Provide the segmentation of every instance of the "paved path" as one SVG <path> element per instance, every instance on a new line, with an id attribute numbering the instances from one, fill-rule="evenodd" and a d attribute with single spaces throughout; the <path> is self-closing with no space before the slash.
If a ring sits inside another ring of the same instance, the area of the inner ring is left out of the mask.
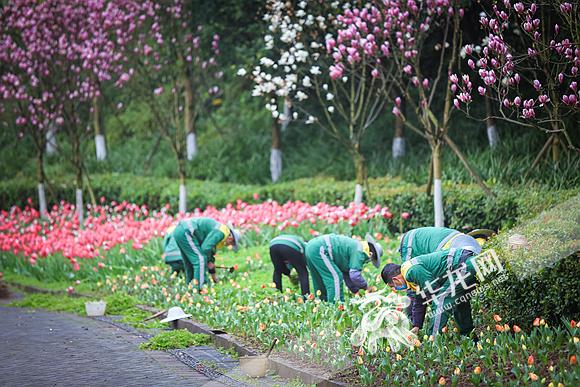
<path id="1" fill-rule="evenodd" d="M 0 386 L 175 386 L 222 386 L 178 361 L 169 353 L 157 351 L 142 351 L 137 348 L 143 339 L 109 324 L 94 320 L 77 316 L 44 311 L 0 306 Z"/>

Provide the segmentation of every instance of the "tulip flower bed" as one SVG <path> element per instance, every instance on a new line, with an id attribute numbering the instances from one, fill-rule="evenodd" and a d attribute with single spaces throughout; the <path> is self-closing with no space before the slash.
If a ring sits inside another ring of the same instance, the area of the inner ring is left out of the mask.
<path id="1" fill-rule="evenodd" d="M 197 209 L 191 213 L 175 217 L 169 214 L 169 205 L 158 211 L 150 211 L 148 207 L 125 202 L 104 204 L 105 199 L 101 198 L 102 205 L 94 207 L 88 206 L 88 214 L 82 228 L 76 217 L 74 206 L 65 202 L 53 207 L 46 220 L 42 220 L 34 208 L 27 206 L 23 209 L 16 207 L 0 212 L 0 251 L 9 251 L 16 255 L 23 254 L 33 266 L 39 257 L 60 254 L 69 260 L 77 271 L 79 258 L 103 258 L 112 247 L 127 243 L 135 250 L 139 250 L 153 238 L 164 235 L 165 230 L 172 224 L 185 217 L 207 216 L 224 223 L 231 223 L 245 232 L 247 244 L 264 244 L 271 236 L 284 230 L 309 236 L 322 232 L 355 230 L 360 233 L 387 229 L 387 225 L 397 221 L 402 229 L 409 214 L 404 211 L 396 221 L 387 207 L 377 206 L 370 208 L 365 205 L 334 206 L 323 203 L 312 205 L 298 201 L 279 204 L 273 200 L 257 204 L 250 204 L 240 201 L 220 209 L 210 206 L 203 210 Z"/>
<path id="2" fill-rule="evenodd" d="M 400 221 L 400 216 L 388 218 L 384 208 L 311 206 L 296 202 L 279 205 L 273 202 L 250 205 L 241 202 L 221 210 L 210 208 L 194 214 L 212 216 L 223 221 L 231 220 L 245 231 L 247 245 L 238 252 L 222 251 L 216 257 L 216 264 L 235 267 L 236 271 L 218 270 L 220 283 L 199 291 L 186 285 L 182 276 L 171 275 L 169 269 L 161 261 L 161 236 L 165 228 L 176 220 L 166 210 L 150 211 L 145 207 L 123 203 L 102 206 L 91 211 L 83 229 L 75 221 L 72 207 L 65 205 L 53 210 L 48 220 L 40 221 L 32 209 L 4 211 L 0 222 L 0 267 L 7 279 L 33 277 L 49 285 L 55 283 L 72 293 L 80 289 L 102 295 L 113 294 L 130 295 L 142 302 L 160 308 L 179 305 L 196 320 L 235 335 L 251 344 L 264 348 L 276 337 L 280 340 L 277 350 L 289 359 L 299 363 L 307 362 L 335 371 L 348 383 L 401 385 L 454 384 L 480 384 L 515 385 L 532 383 L 578 385 L 580 376 L 575 356 L 580 355 L 580 330 L 572 323 L 566 322 L 563 327 L 548 327 L 540 318 L 520 328 L 481 308 L 479 300 L 472 302 L 475 321 L 480 339 L 478 344 L 458 336 L 452 327 L 433 342 L 421 333 L 415 347 L 392 354 L 384 344 L 374 356 L 350 345 L 350 336 L 361 320 L 363 314 L 349 302 L 352 296 L 348 295 L 345 303 L 331 304 L 322 302 L 314 296 L 301 297 L 297 287 L 284 277 L 284 292 L 280 293 L 271 285 L 272 267 L 268 255 L 267 240 L 285 227 L 308 238 L 312 234 L 334 231 L 362 236 L 368 231 L 374 232 L 385 248 L 385 261 L 397 260 L 397 237 L 378 235 L 388 221 Z M 378 269 L 369 265 L 363 273 L 371 285 L 383 288 Z"/>

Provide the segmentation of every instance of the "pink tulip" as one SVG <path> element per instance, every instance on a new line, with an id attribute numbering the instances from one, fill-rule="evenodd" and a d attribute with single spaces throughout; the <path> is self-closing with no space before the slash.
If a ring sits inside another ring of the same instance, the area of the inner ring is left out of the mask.
<path id="1" fill-rule="evenodd" d="M 401 214 L 401 218 L 405 219 L 406 220 L 410 218 L 411 217 L 410 213 L 406 212 L 404 212 Z"/>

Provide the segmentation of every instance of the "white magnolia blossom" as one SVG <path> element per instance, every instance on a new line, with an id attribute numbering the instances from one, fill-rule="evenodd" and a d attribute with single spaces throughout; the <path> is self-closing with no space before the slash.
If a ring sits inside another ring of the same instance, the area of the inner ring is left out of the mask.
<path id="1" fill-rule="evenodd" d="M 312 88 L 316 84 L 324 83 L 328 78 L 328 56 L 326 52 L 325 41 L 327 36 L 332 35 L 328 30 L 328 26 L 336 25 L 336 19 L 325 4 L 312 1 L 300 1 L 295 8 L 293 3 L 286 0 L 267 0 L 266 13 L 262 19 L 268 24 L 268 33 L 264 37 L 265 47 L 268 51 L 268 55 L 260 58 L 251 75 L 254 82 L 252 96 L 287 98 L 299 102 L 316 97 Z M 265 106 L 275 118 L 285 119 L 290 118 L 280 114 L 276 101 L 271 101 Z M 350 3 L 342 1 L 333 1 L 332 8 L 338 11 L 342 8 L 350 8 Z M 309 116 L 305 122 L 310 124 L 316 122 L 316 117 Z M 334 94 L 327 93 L 326 97 L 329 102 L 334 99 Z M 293 120 L 299 118 L 296 110 L 292 115 Z M 329 106 L 328 111 L 333 112 L 335 107 Z M 320 10 L 321 14 L 317 14 L 316 10 Z"/>
<path id="2" fill-rule="evenodd" d="M 296 98 L 297 96 L 298 101 L 302 101 L 308 98 L 308 97 L 304 92 L 300 91 L 299 90 L 296 94 Z"/>
<path id="3" fill-rule="evenodd" d="M 336 110 L 335 109 L 334 106 L 329 106 L 328 109 L 329 112 L 332 113 Z"/>
<path id="4" fill-rule="evenodd" d="M 241 69 L 238 69 L 237 74 L 238 76 L 242 76 L 242 77 L 246 75 L 247 74 L 247 70 L 243 68 L 239 68 Z"/>
<path id="5" fill-rule="evenodd" d="M 261 64 L 267 67 L 271 67 L 275 62 L 269 58 L 265 57 L 264 57 L 260 59 L 260 64 Z"/>

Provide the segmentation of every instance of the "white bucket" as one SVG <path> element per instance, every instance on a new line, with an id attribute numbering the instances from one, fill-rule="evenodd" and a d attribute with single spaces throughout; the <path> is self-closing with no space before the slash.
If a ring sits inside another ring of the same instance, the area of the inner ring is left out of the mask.
<path id="1" fill-rule="evenodd" d="M 269 361 L 267 357 L 263 355 L 257 356 L 246 356 L 240 357 L 240 367 L 242 371 L 246 374 L 251 377 L 261 377 L 265 376 L 268 370 Z"/>
<path id="2" fill-rule="evenodd" d="M 104 301 L 93 301 L 89 302 L 85 302 L 85 308 L 87 316 L 93 317 L 96 316 L 102 316 L 105 314 L 106 306 L 106 302 Z"/>

